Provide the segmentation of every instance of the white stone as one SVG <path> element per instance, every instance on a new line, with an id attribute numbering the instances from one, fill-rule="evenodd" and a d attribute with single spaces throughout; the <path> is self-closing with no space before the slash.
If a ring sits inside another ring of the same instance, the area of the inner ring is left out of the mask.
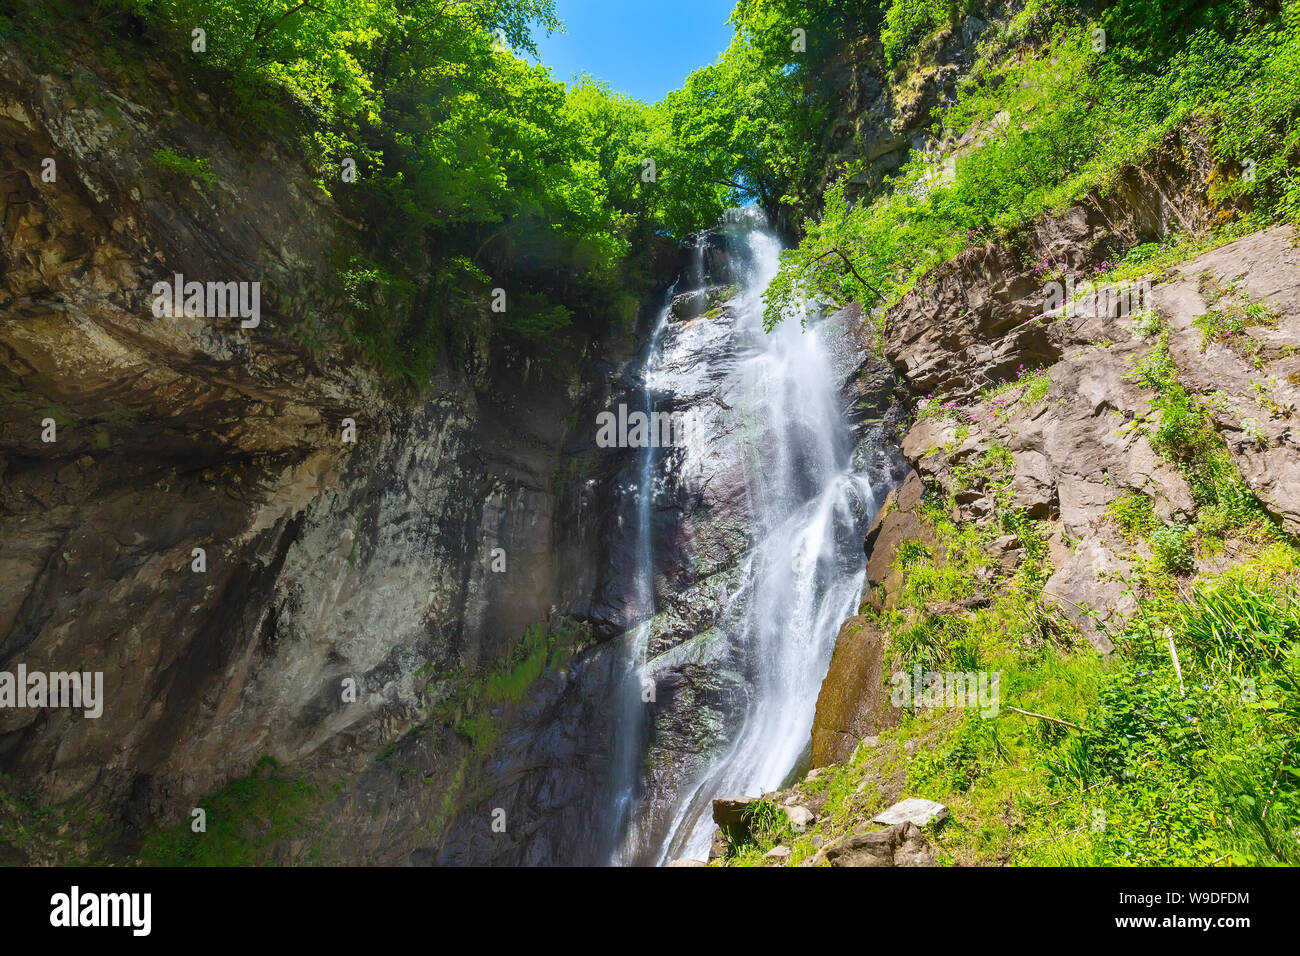
<path id="1" fill-rule="evenodd" d="M 940 822 L 948 817 L 949 811 L 947 807 L 939 803 L 921 798 L 907 798 L 889 808 L 873 818 L 873 822 L 888 825 L 892 825 L 910 821 L 919 827 L 933 822 Z"/>
<path id="2" fill-rule="evenodd" d="M 815 820 L 815 816 L 808 808 L 801 806 L 789 806 L 785 808 L 785 812 L 790 822 L 796 829 L 801 831 L 808 826 Z"/>

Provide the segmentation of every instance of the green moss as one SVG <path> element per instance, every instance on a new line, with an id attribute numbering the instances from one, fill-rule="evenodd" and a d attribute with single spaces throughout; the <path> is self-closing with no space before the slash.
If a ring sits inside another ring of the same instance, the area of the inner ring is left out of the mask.
<path id="1" fill-rule="evenodd" d="M 301 776 L 285 770 L 270 756 L 262 756 L 248 776 L 233 782 L 197 802 L 206 813 L 206 832 L 192 832 L 190 816 L 174 827 L 149 833 L 141 847 L 140 860 L 147 865 L 168 866 L 254 866 L 275 863 L 281 848 L 289 841 L 313 833 L 318 826 L 315 817 L 321 802 L 320 791 Z"/>
<path id="2" fill-rule="evenodd" d="M 168 148 L 158 148 L 152 155 L 153 162 L 160 169 L 173 175 L 201 180 L 209 189 L 216 183 L 217 175 L 210 170 L 210 161 L 206 158 L 187 157 Z"/>

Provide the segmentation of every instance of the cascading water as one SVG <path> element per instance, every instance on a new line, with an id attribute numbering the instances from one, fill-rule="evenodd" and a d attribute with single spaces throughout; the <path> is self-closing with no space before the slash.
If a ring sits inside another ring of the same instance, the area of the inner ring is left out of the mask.
<path id="1" fill-rule="evenodd" d="M 633 571 L 631 596 L 636 605 L 632 614 L 640 621 L 621 637 L 620 656 L 625 664 L 618 696 L 621 703 L 612 763 L 615 778 L 612 782 L 615 802 L 611 819 L 614 826 L 615 860 L 620 859 L 628 852 L 626 842 L 620 838 L 627 830 L 626 822 L 636 802 L 641 751 L 645 735 L 645 715 L 641 697 L 647 645 L 654 607 L 651 511 L 655 494 L 655 468 L 659 458 L 657 447 L 647 444 L 638 455 L 635 484 L 625 490 L 633 499 L 633 507 L 629 510 L 634 522 L 636 566 Z M 663 331 L 667 323 L 668 305 L 664 306 L 654 327 L 644 363 L 639 411 L 648 414 L 654 411 L 654 400 L 650 385 Z M 676 287 L 675 282 L 668 294 L 669 302 Z"/>
<path id="2" fill-rule="evenodd" d="M 655 494 L 654 467 L 672 467 L 677 484 L 702 485 L 728 454 L 743 477 L 749 544 L 717 610 L 716 628 L 744 669 L 744 683 L 719 746 L 689 778 L 678 780 L 672 799 L 655 808 L 633 805 L 635 786 L 623 787 L 628 824 L 616 861 L 662 863 L 681 856 L 701 858 L 707 854 L 712 830 L 711 801 L 717 796 L 757 795 L 780 786 L 807 751 L 817 696 L 840 624 L 857 610 L 864 576 L 862 540 L 877 503 L 869 478 L 854 466 L 854 440 L 843 414 L 821 329 L 789 320 L 767 335 L 762 329 L 762 294 L 778 268 L 780 243 L 751 210 L 734 212 L 730 226 L 740 288 L 721 313 L 694 321 L 712 323 L 710 347 L 686 333 L 663 336 L 667 315 L 659 324 L 646 362 L 645 399 L 650 408 L 656 396 L 684 392 L 704 380 L 726 380 L 728 401 L 717 399 L 729 422 L 720 430 L 687 428 L 687 444 L 671 457 L 644 454 L 638 513 L 645 545 L 638 579 L 651 586 L 655 579 L 648 528 Z M 645 744 L 645 718 L 634 715 L 654 667 L 645 659 L 649 622 L 629 634 L 631 665 L 624 693 L 630 704 L 619 742 L 635 752 Z"/>

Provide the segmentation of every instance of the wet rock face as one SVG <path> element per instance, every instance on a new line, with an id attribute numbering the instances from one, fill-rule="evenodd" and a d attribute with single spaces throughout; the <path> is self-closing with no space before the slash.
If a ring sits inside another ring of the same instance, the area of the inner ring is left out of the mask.
<path id="1" fill-rule="evenodd" d="M 655 615 L 649 622 L 646 670 L 656 690 L 644 758 L 638 822 L 651 846 L 684 785 L 698 776 L 730 742 L 754 695 L 753 663 L 734 633 L 739 624 L 727 617 L 729 605 L 745 606 L 743 563 L 756 543 L 751 467 L 753 422 L 745 422 L 744 360 L 756 350 L 761 332 L 746 328 L 735 294 L 748 266 L 748 249 L 725 225 L 718 232 L 698 237 L 681 284 L 694 273 L 710 292 L 726 289 L 729 298 L 694 318 L 677 317 L 671 307 L 651 376 L 656 408 L 683 416 L 691 425 L 689 446 L 664 450 L 656 462 L 657 480 L 651 512 Z M 857 452 L 853 465 L 882 490 L 896 480 L 900 462 L 891 437 L 901 414 L 890 366 L 871 349 L 871 326 L 856 306 L 812 322 L 829 356 L 840 402 Z M 678 293 L 676 302 L 684 302 L 697 293 L 688 288 Z"/>
<path id="2" fill-rule="evenodd" d="M 811 767 L 822 767 L 842 762 L 851 757 L 859 742 L 896 722 L 899 711 L 889 704 L 887 675 L 883 673 L 883 635 L 868 618 L 854 617 L 845 622 L 837 639 L 828 674 L 820 690 L 812 733 Z"/>
<path id="3" fill-rule="evenodd" d="M 266 753 L 343 788 L 330 807 L 334 859 L 406 863 L 415 850 L 460 861 L 538 859 L 560 849 L 552 828 L 585 828 L 584 793 L 598 793 L 606 726 L 601 691 L 608 662 L 595 641 L 620 629 L 620 597 L 601 577 L 616 553 L 616 499 L 606 484 L 619 462 L 596 449 L 588 427 L 619 389 L 615 367 L 595 344 L 579 388 L 532 380 L 492 355 L 464 376 L 453 369 L 419 401 L 395 400 L 336 347 L 311 355 L 294 343 L 294 330 L 311 310 L 332 313 L 330 248 L 345 237 L 339 214 L 274 142 L 253 158 L 224 133 L 220 116 L 191 119 L 171 103 L 189 97 L 203 114 L 207 100 L 151 67 L 163 96 L 136 96 L 90 57 L 78 92 L 58 77 L 35 75 L 7 45 L 0 54 L 0 139 L 4 224 L 0 242 L 0 669 L 103 671 L 107 701 L 99 720 L 61 709 L 0 711 L 0 768 L 47 804 L 74 800 L 89 819 L 101 810 L 132 834 L 181 819 L 201 796 L 242 775 Z M 462 760 L 472 744 L 436 715 L 465 679 L 508 655 L 527 626 L 564 612 L 589 622 L 590 635 L 567 650 L 573 662 L 492 714 L 503 756 L 497 776 Z M 156 315 L 151 286 L 178 273 L 198 281 L 259 281 L 264 291 L 260 325 L 246 330 L 234 319 Z M 476 839 L 478 801 L 506 808 L 523 832 L 543 834 L 530 848 Z M 149 158 L 163 147 L 209 158 L 217 180 L 211 189 L 162 173 Z M 407 774 L 373 758 L 397 741 Z M 41 158 L 56 159 L 57 181 L 41 180 Z M 41 440 L 51 418 L 55 441 Z"/>

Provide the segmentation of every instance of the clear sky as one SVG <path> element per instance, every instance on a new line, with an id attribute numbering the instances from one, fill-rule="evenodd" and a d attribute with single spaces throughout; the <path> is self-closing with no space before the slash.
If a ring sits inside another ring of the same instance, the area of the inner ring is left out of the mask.
<path id="1" fill-rule="evenodd" d="M 726 23 L 736 0 L 556 0 L 557 15 L 564 23 L 567 33 L 536 37 L 542 62 L 551 67 L 554 78 L 568 83 L 576 73 L 588 73 L 619 91 L 652 103 L 679 86 L 691 70 L 713 63 L 730 42 L 732 30 Z"/>

